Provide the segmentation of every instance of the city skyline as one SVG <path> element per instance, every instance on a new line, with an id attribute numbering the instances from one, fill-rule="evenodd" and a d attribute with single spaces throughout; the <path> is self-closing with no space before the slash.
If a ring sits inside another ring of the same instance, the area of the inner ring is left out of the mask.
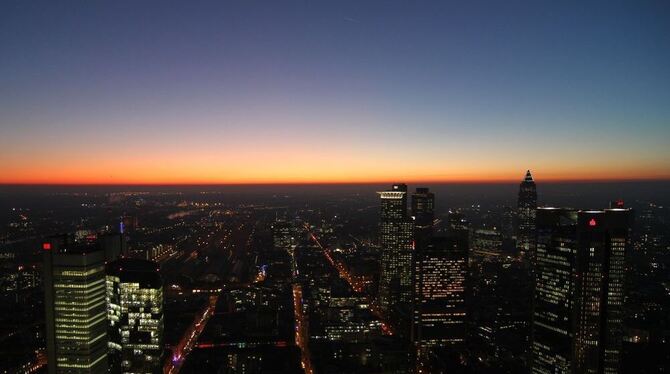
<path id="1" fill-rule="evenodd" d="M 593 2 L 345 0 L 225 1 L 170 2 L 155 0 L 76 3 L 8 0 L 0 3 L 0 357 L 0 373 L 65 374 L 329 374 L 333 373 L 425 374 L 661 374 L 670 369 L 670 1 Z"/>
<path id="2" fill-rule="evenodd" d="M 196 184 L 301 183 L 474 182 L 517 181 L 519 169 L 532 169 L 540 180 L 670 180 L 669 120 L 670 49 L 664 47 L 670 34 L 667 5 L 660 2 L 641 4 L 454 4 L 429 2 L 417 6 L 396 2 L 309 4 L 291 2 L 279 4 L 243 3 L 160 6 L 156 3 L 86 4 L 75 8 L 46 3 L 38 5 L 8 2 L 0 5 L 0 44 L 6 52 L 0 63 L 3 86 L 0 92 L 0 184 Z"/>
<path id="3" fill-rule="evenodd" d="M 367 185 L 365 195 L 354 191 L 292 197 L 273 192 L 242 198 L 199 190 L 111 193 L 103 187 L 96 192 L 42 193 L 51 203 L 39 203 L 38 194 L 30 204 L 12 208 L 3 242 L 0 294 L 6 302 L 3 328 L 23 336 L 17 350 L 4 340 L 5 368 L 25 368 L 32 372 L 59 372 L 72 367 L 83 373 L 111 372 L 184 373 L 248 371 L 254 373 L 386 372 L 383 367 L 393 367 L 395 372 L 450 372 L 457 369 L 475 373 L 627 372 L 654 373 L 667 365 L 664 314 L 670 299 L 663 288 L 653 286 L 667 278 L 667 208 L 658 202 L 635 199 L 626 202 L 599 188 L 597 193 L 614 197 L 598 210 L 578 203 L 567 208 L 538 207 L 531 216 L 526 210 L 536 205 L 535 181 L 529 170 L 518 187 L 517 210 L 502 195 L 487 202 L 482 192 L 476 204 L 462 206 L 458 198 L 419 186 L 412 193 L 406 184 L 394 184 L 379 192 Z M 25 318 L 8 310 L 26 307 Z M 45 317 L 46 324 L 31 322 Z"/>

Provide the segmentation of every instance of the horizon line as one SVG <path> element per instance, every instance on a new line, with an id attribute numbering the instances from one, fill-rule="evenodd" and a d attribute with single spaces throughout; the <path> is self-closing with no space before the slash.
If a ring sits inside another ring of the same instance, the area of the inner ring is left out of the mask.
<path id="1" fill-rule="evenodd" d="M 169 182 L 162 183 L 160 182 L 117 182 L 111 183 L 89 182 L 58 182 L 50 183 L 38 182 L 34 183 L 30 182 L 8 182 L 10 183 L 0 182 L 0 187 L 75 187 L 79 186 L 120 187 L 143 186 L 150 187 L 163 186 L 168 187 L 211 186 L 215 187 L 232 186 L 276 186 L 287 185 L 306 186 L 313 185 L 317 186 L 358 185 L 372 185 L 402 183 L 409 184 L 503 184 L 521 183 L 524 179 L 508 179 L 486 180 L 477 179 L 467 180 L 407 180 L 398 179 L 394 180 L 364 181 L 341 182 L 343 181 L 312 181 L 306 182 L 302 181 L 264 182 Z M 570 183 L 624 183 L 647 182 L 670 182 L 670 177 L 665 178 L 622 178 L 566 179 L 551 178 L 540 180 L 535 180 L 535 184 L 549 183 L 553 184 Z"/>

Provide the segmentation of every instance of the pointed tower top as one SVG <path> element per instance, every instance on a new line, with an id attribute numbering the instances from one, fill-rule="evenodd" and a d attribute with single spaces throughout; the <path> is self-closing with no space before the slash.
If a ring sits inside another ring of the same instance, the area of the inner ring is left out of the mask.
<path id="1" fill-rule="evenodd" d="M 527 182 L 532 182 L 534 181 L 530 171 L 531 170 L 527 170 L 524 181 Z"/>

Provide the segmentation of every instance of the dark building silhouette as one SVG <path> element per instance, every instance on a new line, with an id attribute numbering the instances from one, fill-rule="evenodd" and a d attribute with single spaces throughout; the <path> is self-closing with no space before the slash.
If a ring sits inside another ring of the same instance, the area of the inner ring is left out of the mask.
<path id="1" fill-rule="evenodd" d="M 108 319 L 109 353 L 109 359 L 112 372 L 127 373 L 160 373 L 163 348 L 163 286 L 157 263 L 146 260 L 125 258 L 106 264 L 106 289 L 108 304 L 107 315 Z"/>
<path id="2" fill-rule="evenodd" d="M 521 182 L 519 190 L 517 206 L 517 246 L 524 254 L 533 258 L 535 249 L 535 234 L 537 199 L 536 185 L 531 174 L 530 170 L 528 170 L 523 181 Z"/>
<path id="3" fill-rule="evenodd" d="M 626 252 L 630 250 L 632 219 L 632 210 L 618 208 L 601 211 L 579 211 L 577 231 L 577 247 L 575 273 L 575 313 L 576 331 L 574 341 L 574 365 L 576 373 L 599 373 L 612 374 L 621 372 L 622 341 L 624 312 L 623 307 L 624 299 L 625 265 Z"/>
<path id="4" fill-rule="evenodd" d="M 139 221 L 137 216 L 127 215 L 125 215 L 121 217 L 120 228 L 120 232 L 122 233 L 126 233 L 135 231 L 139 226 Z"/>
<path id="5" fill-rule="evenodd" d="M 549 373 L 554 374 L 571 372 L 572 345 L 574 334 L 574 326 L 573 312 L 576 238 L 577 211 L 572 209 L 550 208 L 538 208 L 537 213 L 537 243 L 535 273 L 535 291 L 534 289 L 531 347 L 532 358 L 531 372 L 540 374 Z"/>
<path id="6" fill-rule="evenodd" d="M 448 217 L 448 235 L 451 237 L 457 237 L 460 244 L 463 245 L 463 249 L 467 251 L 469 249 L 470 229 L 470 224 L 464 214 L 459 212 L 451 212 L 450 210 Z"/>
<path id="7" fill-rule="evenodd" d="M 433 228 L 435 201 L 435 195 L 427 188 L 417 188 L 411 198 L 411 213 L 415 221 L 415 248 L 423 248 L 428 245 L 433 234 Z"/>
<path id="8" fill-rule="evenodd" d="M 620 208 L 592 211 L 576 211 L 568 209 L 542 208 L 538 210 L 534 305 L 532 329 L 532 349 L 531 372 L 536 373 L 603 373 L 612 374 L 621 372 L 621 352 L 623 329 L 623 309 L 626 253 L 629 249 L 632 211 Z"/>
<path id="9" fill-rule="evenodd" d="M 100 235 L 97 240 L 104 249 L 105 251 L 105 256 L 108 260 L 111 259 L 115 259 L 121 256 L 128 256 L 128 251 L 126 238 L 123 233 L 107 233 L 109 234 Z"/>
<path id="10" fill-rule="evenodd" d="M 466 335 L 466 278 L 468 270 L 468 254 L 458 237 L 438 237 L 432 239 L 425 248 L 418 248 L 415 254 L 414 280 L 414 295 L 412 317 L 412 339 L 417 349 L 419 362 L 426 361 L 432 352 L 448 349 L 456 351 L 464 346 Z"/>

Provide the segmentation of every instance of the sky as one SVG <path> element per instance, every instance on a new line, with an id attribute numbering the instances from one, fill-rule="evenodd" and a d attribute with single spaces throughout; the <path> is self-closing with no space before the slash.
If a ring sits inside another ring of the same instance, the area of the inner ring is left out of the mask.
<path id="1" fill-rule="evenodd" d="M 0 184 L 309 183 L 509 181 L 522 179 L 528 168 L 538 181 L 670 179 L 670 4 L 666 1 L 595 2 L 517 1 L 178 1 L 50 2 L 9 0 L 0 2 Z"/>

